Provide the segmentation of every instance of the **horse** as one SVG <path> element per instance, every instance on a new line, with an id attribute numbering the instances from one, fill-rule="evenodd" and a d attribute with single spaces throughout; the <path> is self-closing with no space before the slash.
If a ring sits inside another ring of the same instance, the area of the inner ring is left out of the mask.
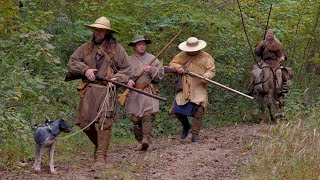
<path id="1" fill-rule="evenodd" d="M 277 87 L 276 83 L 280 83 L 284 83 L 282 82 L 277 82 L 277 80 L 276 76 L 278 75 L 276 69 L 279 68 L 280 64 L 277 66 L 273 68 L 267 63 L 263 61 L 259 63 L 259 67 L 258 64 L 254 65 L 252 72 L 254 79 L 254 97 L 255 95 L 260 106 L 261 116 L 261 120 L 260 124 L 262 124 L 266 123 L 266 120 L 265 105 L 267 105 L 269 112 L 271 123 L 276 123 L 276 120 L 275 111 L 278 110 L 283 107 L 283 95 L 279 94 L 278 93 L 276 87 Z M 282 84 L 280 84 L 279 88 L 280 87 L 282 87 Z M 264 102 L 266 98 L 267 102 Z M 280 70 L 280 74 L 281 76 L 281 72 Z"/>

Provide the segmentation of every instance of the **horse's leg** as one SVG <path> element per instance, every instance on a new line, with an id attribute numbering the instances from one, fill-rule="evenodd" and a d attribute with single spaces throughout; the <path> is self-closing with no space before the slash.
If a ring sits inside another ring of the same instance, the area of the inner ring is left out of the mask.
<path id="1" fill-rule="evenodd" d="M 261 114 L 261 119 L 260 124 L 264 124 L 266 123 L 265 108 L 264 96 L 260 94 L 257 95 L 260 106 Z"/>
<path id="2" fill-rule="evenodd" d="M 275 108 L 274 110 L 273 100 L 274 96 L 273 98 L 273 94 L 272 92 L 268 94 L 268 100 L 267 105 L 269 110 L 271 121 L 271 123 L 275 123 L 276 121 L 275 114 L 274 116 L 274 112 Z"/>

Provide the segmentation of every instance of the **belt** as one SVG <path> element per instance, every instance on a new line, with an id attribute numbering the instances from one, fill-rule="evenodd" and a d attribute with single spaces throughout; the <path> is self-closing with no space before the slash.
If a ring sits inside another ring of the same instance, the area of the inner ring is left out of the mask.
<path id="1" fill-rule="evenodd" d="M 150 83 L 142 83 L 140 84 L 135 84 L 135 86 L 134 87 L 138 89 L 143 89 L 147 87 L 150 87 Z"/>
<path id="2" fill-rule="evenodd" d="M 93 83 L 89 83 L 88 86 L 102 88 L 107 88 L 107 86 Z"/>
<path id="3" fill-rule="evenodd" d="M 135 84 L 135 88 L 140 89 L 150 88 L 153 94 L 158 94 L 158 92 L 156 88 L 150 83 L 143 83 L 139 84 Z"/>

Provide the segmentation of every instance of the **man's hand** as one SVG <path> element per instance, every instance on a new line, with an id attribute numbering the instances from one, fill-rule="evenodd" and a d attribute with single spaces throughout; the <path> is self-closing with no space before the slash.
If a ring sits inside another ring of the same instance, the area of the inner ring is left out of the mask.
<path id="1" fill-rule="evenodd" d="M 256 48 L 260 48 L 264 46 L 266 44 L 266 40 L 261 41 L 258 45 L 257 47 L 256 45 Z"/>
<path id="2" fill-rule="evenodd" d="M 143 68 L 145 72 L 151 72 L 152 68 L 150 65 L 148 65 Z"/>
<path id="3" fill-rule="evenodd" d="M 184 74 L 185 72 L 185 70 L 181 67 L 180 66 L 177 70 L 178 73 L 180 74 Z"/>
<path id="4" fill-rule="evenodd" d="M 281 56 L 279 59 L 280 64 L 282 64 L 285 60 L 285 56 Z"/>
<path id="5" fill-rule="evenodd" d="M 97 69 L 87 69 L 85 72 L 85 76 L 86 76 L 88 80 L 93 81 L 95 81 L 96 80 L 95 75 L 94 73 L 97 72 Z"/>
<path id="6" fill-rule="evenodd" d="M 132 87 L 136 84 L 135 83 L 134 81 L 130 79 L 127 84 L 127 85 Z"/>
<path id="7" fill-rule="evenodd" d="M 209 83 L 204 79 L 206 78 L 202 78 L 201 81 L 203 83 Z"/>
<path id="8" fill-rule="evenodd" d="M 109 79 L 112 81 L 117 81 L 117 78 L 114 77 L 114 78 Z"/>

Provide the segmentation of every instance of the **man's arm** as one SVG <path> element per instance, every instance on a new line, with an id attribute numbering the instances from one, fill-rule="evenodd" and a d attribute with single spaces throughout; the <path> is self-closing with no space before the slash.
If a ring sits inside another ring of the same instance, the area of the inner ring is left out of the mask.
<path id="1" fill-rule="evenodd" d="M 151 66 L 149 73 L 153 81 L 158 82 L 159 82 L 163 79 L 164 75 L 164 69 L 159 61 L 160 60 L 155 60 L 155 61 Z"/>
<path id="2" fill-rule="evenodd" d="M 117 56 L 116 57 L 116 65 L 119 69 L 119 71 L 115 74 L 113 78 L 115 78 L 118 82 L 127 83 L 131 75 L 131 70 L 129 62 L 127 53 L 126 52 L 123 47 L 118 44 L 117 43 L 116 52 Z"/>
<path id="3" fill-rule="evenodd" d="M 265 41 L 261 41 L 260 43 L 255 46 L 255 52 L 256 56 L 262 57 L 262 54 L 264 50 Z"/>
<path id="4" fill-rule="evenodd" d="M 71 73 L 75 75 L 85 75 L 86 70 L 89 69 L 89 66 L 84 63 L 83 60 L 83 55 L 84 45 L 83 45 L 76 49 L 76 50 L 71 56 L 68 62 L 67 66 L 67 70 Z"/>

